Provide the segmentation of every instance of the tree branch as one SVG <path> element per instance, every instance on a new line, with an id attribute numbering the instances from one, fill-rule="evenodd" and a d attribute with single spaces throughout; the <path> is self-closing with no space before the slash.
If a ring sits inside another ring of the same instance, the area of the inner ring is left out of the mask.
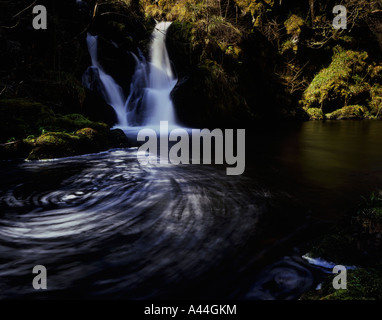
<path id="1" fill-rule="evenodd" d="M 13 18 L 15 18 L 30 8 L 34 5 L 36 4 L 37 0 L 35 0 L 32 4 L 22 10 L 13 16 Z"/>

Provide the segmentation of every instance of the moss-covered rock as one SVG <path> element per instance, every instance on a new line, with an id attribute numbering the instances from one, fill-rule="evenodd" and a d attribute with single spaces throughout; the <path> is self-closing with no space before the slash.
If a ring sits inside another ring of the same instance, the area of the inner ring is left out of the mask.
<path id="1" fill-rule="evenodd" d="M 347 271 L 347 289 L 333 289 L 332 281 L 333 277 L 328 276 L 326 280 L 322 284 L 320 290 L 311 290 L 305 293 L 301 298 L 303 300 L 382 300 L 382 273 L 381 269 L 382 265 L 378 263 L 375 267 L 359 268 Z"/>
<path id="2" fill-rule="evenodd" d="M 0 159 L 28 158 L 30 160 L 63 157 L 87 153 L 97 152 L 117 147 L 129 147 L 131 145 L 127 138 L 121 130 L 110 130 L 109 126 L 104 123 L 91 121 L 81 114 L 68 114 L 64 115 L 56 114 L 49 108 L 40 103 L 21 98 L 13 99 L 0 99 L 0 144 Z"/>
<path id="3" fill-rule="evenodd" d="M 34 140 L 32 149 L 28 156 L 28 160 L 37 160 L 64 157 L 103 151 L 112 148 L 127 147 L 131 146 L 127 138 L 121 130 L 96 130 L 92 128 L 82 128 L 74 133 L 54 132 L 45 133 Z"/>
<path id="4" fill-rule="evenodd" d="M 81 128 L 88 127 L 93 129 L 102 131 L 103 130 L 108 130 L 109 128 L 105 123 L 99 122 L 90 121 L 89 119 L 84 116 L 80 114 L 69 114 L 67 115 L 58 115 L 55 122 L 55 129 L 58 131 L 69 131 L 69 132 L 81 129 Z"/>
<path id="5" fill-rule="evenodd" d="M 310 85 L 305 92 L 303 98 L 304 108 L 320 107 L 324 113 L 328 113 L 341 107 L 350 99 L 349 80 L 351 80 L 354 70 L 363 72 L 366 67 L 367 52 L 344 51 L 340 49 L 334 53 L 332 63 L 317 74 Z"/>
<path id="6" fill-rule="evenodd" d="M 92 121 L 80 114 L 65 114 L 67 115 L 56 114 L 48 107 L 40 103 L 32 101 L 28 99 L 19 98 L 13 99 L 0 99 L 0 142 L 7 142 L 13 140 L 18 140 L 23 139 L 31 135 L 37 136 L 48 131 L 59 132 L 73 132 L 82 128 L 87 127 L 100 131 L 108 131 L 109 127 L 105 123 Z"/>
<path id="7" fill-rule="evenodd" d="M 66 133 L 50 132 L 42 135 L 36 139 L 35 145 L 28 157 L 29 160 L 36 160 L 54 158 L 69 156 L 74 155 L 77 153 L 80 147 L 80 138 L 75 135 Z"/>
<path id="8" fill-rule="evenodd" d="M 321 109 L 319 108 L 309 108 L 307 109 L 306 110 L 307 115 L 308 114 L 310 119 L 313 120 L 322 120 L 324 119 L 324 115 Z"/>
<path id="9" fill-rule="evenodd" d="M 326 68 L 322 69 L 314 78 L 304 93 L 302 103 L 304 108 L 313 118 L 317 118 L 315 113 L 313 109 L 321 109 L 323 114 L 330 119 L 370 118 L 379 116 L 382 105 L 382 101 L 380 98 L 381 91 L 377 79 L 379 72 L 379 66 L 374 63 L 370 60 L 367 52 L 363 51 L 345 50 L 340 47 L 335 47 L 331 64 Z"/>
<path id="10" fill-rule="evenodd" d="M 381 116 L 382 106 L 382 80 L 377 80 L 380 81 L 380 82 L 373 85 L 370 90 L 371 100 L 369 106 L 370 104 L 370 117 L 375 116 L 373 117 L 378 118 Z"/>
<path id="11" fill-rule="evenodd" d="M 129 140 L 126 136 L 124 132 L 120 129 L 114 129 L 110 131 L 110 147 L 113 148 L 122 148 L 135 147 L 134 142 Z"/>
<path id="12" fill-rule="evenodd" d="M 355 105 L 353 106 L 346 106 L 340 109 L 334 111 L 325 115 L 326 118 L 332 120 L 356 119 L 360 119 L 365 118 L 365 114 L 369 111 L 368 110 L 365 106 Z M 310 109 L 311 110 L 315 108 Z"/>

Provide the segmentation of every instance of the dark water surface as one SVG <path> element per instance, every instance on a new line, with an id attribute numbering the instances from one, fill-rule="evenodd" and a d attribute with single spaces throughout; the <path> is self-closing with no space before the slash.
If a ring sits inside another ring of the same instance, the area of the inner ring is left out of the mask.
<path id="1" fill-rule="evenodd" d="M 365 195 L 382 185 L 382 122 L 337 121 L 333 122 L 310 122 L 285 129 L 265 131 L 247 136 L 247 169 L 244 176 L 226 176 L 224 169 L 205 165 L 140 165 L 135 149 L 113 150 L 103 153 L 48 161 L 16 162 L 1 162 L 0 170 L 0 299 L 15 298 L 32 299 L 36 298 L 179 299 L 191 298 L 266 299 L 294 299 L 319 281 L 320 271 L 304 262 L 296 248 L 312 236 L 312 230 L 317 231 L 320 221 L 335 220 L 357 203 L 361 194 Z M 48 271 L 48 291 L 35 291 L 32 286 L 32 270 L 35 265 L 44 265 Z"/>
<path id="2" fill-rule="evenodd" d="M 269 130 L 264 133 L 255 135 L 253 141 L 253 148 L 249 147 L 247 175 L 263 179 L 264 184 L 285 190 L 292 194 L 308 205 L 311 210 L 320 218 L 335 219 L 358 204 L 360 200 L 360 195 L 368 196 L 374 190 L 382 187 L 382 121 L 357 121 L 345 120 L 343 121 L 313 121 L 277 130 Z"/>

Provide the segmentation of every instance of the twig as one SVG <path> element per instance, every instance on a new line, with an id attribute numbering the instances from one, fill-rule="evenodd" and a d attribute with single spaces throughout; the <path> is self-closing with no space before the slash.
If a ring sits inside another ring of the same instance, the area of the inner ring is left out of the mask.
<path id="1" fill-rule="evenodd" d="M 17 18 L 16 17 L 24 12 L 30 8 L 34 5 L 36 4 L 37 0 L 35 0 L 32 4 L 22 10 L 13 16 L 13 18 Z"/>
<path id="2" fill-rule="evenodd" d="M 0 97 L 2 95 L 7 88 L 7 86 L 5 86 L 0 93 Z"/>
<path id="3" fill-rule="evenodd" d="M 13 14 L 12 19 L 16 18 L 17 17 L 27 10 L 31 8 L 32 6 L 36 4 L 37 0 L 34 1 L 34 2 L 27 7 L 22 10 L 14 15 Z M 17 23 L 15 25 L 11 26 L 0 26 L 0 28 L 9 29 L 13 29 L 17 27 L 19 25 L 20 21 L 20 17 L 19 16 Z"/>
<path id="4" fill-rule="evenodd" d="M 19 18 L 16 24 L 12 26 L 8 27 L 10 26 L 0 26 L 0 28 L 8 29 L 12 29 L 16 28 L 19 24 L 20 22 L 20 18 Z"/>

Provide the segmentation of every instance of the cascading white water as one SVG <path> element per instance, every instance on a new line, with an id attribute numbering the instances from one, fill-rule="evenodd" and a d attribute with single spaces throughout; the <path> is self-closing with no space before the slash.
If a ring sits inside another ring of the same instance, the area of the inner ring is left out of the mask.
<path id="1" fill-rule="evenodd" d="M 150 49 L 151 56 L 149 78 L 149 83 L 145 93 L 145 102 L 147 107 L 147 120 L 146 124 L 158 125 L 161 120 L 167 120 L 171 124 L 175 124 L 175 118 L 173 106 L 170 96 L 172 90 L 176 84 L 177 80 L 174 78 L 169 57 L 167 51 L 165 42 L 166 36 L 166 32 L 171 23 L 172 22 L 161 22 L 156 25 L 153 33 L 153 37 Z"/>
<path id="2" fill-rule="evenodd" d="M 122 89 L 114 80 L 111 76 L 106 73 L 101 66 L 98 61 L 98 53 L 97 36 L 93 36 L 89 34 L 87 36 L 87 42 L 89 53 L 91 57 L 92 63 L 92 67 L 98 70 L 99 78 L 103 86 L 102 93 L 106 102 L 111 106 L 112 106 L 116 113 L 118 121 L 118 126 L 127 127 L 128 125 L 125 109 L 125 101 L 126 99 Z"/>
<path id="3" fill-rule="evenodd" d="M 146 125 L 155 126 L 159 126 L 160 121 L 168 121 L 169 125 L 176 125 L 176 119 L 173 105 L 170 94 L 177 82 L 177 80 L 173 73 L 165 42 L 167 29 L 172 22 L 159 22 L 153 31 L 150 49 L 150 58 L 149 63 L 140 51 L 139 58 L 133 54 L 137 65 L 131 81 L 129 96 L 125 98 L 122 88 L 118 85 L 110 75 L 106 74 L 98 61 L 97 50 L 97 36 L 87 35 L 87 42 L 89 51 L 92 61 L 92 68 L 98 69 L 99 79 L 102 85 L 102 93 L 106 102 L 112 106 L 116 113 L 118 121 L 115 127 L 124 129 L 129 127 Z"/>

